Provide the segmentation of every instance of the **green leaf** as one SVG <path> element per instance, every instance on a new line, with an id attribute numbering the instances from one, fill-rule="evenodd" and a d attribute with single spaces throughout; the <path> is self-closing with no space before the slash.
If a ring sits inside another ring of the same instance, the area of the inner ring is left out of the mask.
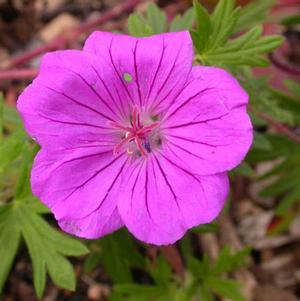
<path id="1" fill-rule="evenodd" d="M 141 285 L 133 284 L 120 284 L 115 286 L 115 291 L 123 295 L 128 296 L 137 296 L 140 298 L 137 300 L 149 300 L 149 298 L 153 298 L 160 297 L 164 292 L 161 288 L 154 286 L 149 285 L 145 285 L 139 284 Z"/>
<path id="2" fill-rule="evenodd" d="M 14 210 L 11 205 L 5 205 L 0 207 L 0 256 L 1 260 L 0 277 L 0 296 L 3 289 L 4 284 L 11 268 L 19 245 L 20 239 L 21 234 L 19 225 L 16 223 L 15 214 Z"/>
<path id="3" fill-rule="evenodd" d="M 300 14 L 296 14 L 296 15 L 289 16 L 285 18 L 281 21 L 281 24 L 285 26 L 294 26 L 299 24 L 300 22 Z"/>
<path id="4" fill-rule="evenodd" d="M 220 275 L 224 273 L 231 272 L 239 268 L 246 266 L 247 262 L 251 249 L 249 248 L 245 248 L 239 251 L 232 255 L 231 252 L 230 248 L 226 246 L 222 250 L 218 257 L 217 261 L 213 268 L 212 267 L 211 272 L 215 275 Z"/>
<path id="5" fill-rule="evenodd" d="M 292 207 L 298 202 L 299 202 L 300 190 L 299 186 L 295 188 L 293 187 L 286 196 L 281 199 L 276 209 L 276 215 L 280 216 L 284 216 L 288 215 Z"/>
<path id="6" fill-rule="evenodd" d="M 151 275 L 156 283 L 157 284 L 161 286 L 168 287 L 170 283 L 171 271 L 171 267 L 163 257 L 159 256 L 156 261 L 155 264 L 156 265 L 150 265 L 150 271 Z"/>
<path id="7" fill-rule="evenodd" d="M 270 142 L 266 137 L 266 136 L 260 133 L 255 131 L 254 134 L 254 139 L 252 147 L 268 151 L 269 150 L 271 150 L 272 146 Z"/>
<path id="8" fill-rule="evenodd" d="M 76 282 L 75 273 L 72 264 L 63 256 L 49 250 L 46 254 L 45 252 L 45 257 L 47 268 L 52 279 L 55 284 L 59 287 L 67 289 L 73 291 L 75 290 Z"/>
<path id="9" fill-rule="evenodd" d="M 238 282 L 234 280 L 228 279 L 223 279 L 214 277 L 210 277 L 206 279 L 205 284 L 212 290 L 217 294 L 223 297 L 229 298 L 230 300 L 235 301 L 246 301 L 245 297 L 242 295 L 241 290 L 241 284 Z"/>
<path id="10" fill-rule="evenodd" d="M 151 28 L 146 22 L 144 19 L 144 18 L 137 14 L 131 14 L 128 19 L 128 30 L 131 35 L 139 37 L 148 36 L 153 34 L 153 32 Z"/>
<path id="11" fill-rule="evenodd" d="M 124 283 L 132 281 L 131 268 L 134 267 L 144 267 L 144 260 L 135 247 L 134 241 L 130 235 L 125 231 L 121 230 L 121 231 L 116 232 L 112 235 L 107 236 L 101 239 L 99 243 L 101 248 L 99 254 L 107 272 L 116 283 Z"/>
<path id="12" fill-rule="evenodd" d="M 295 100 L 299 102 L 300 104 L 300 84 L 298 82 L 291 80 L 287 80 L 284 82 L 287 88 L 291 91 L 294 96 L 296 96 Z"/>
<path id="13" fill-rule="evenodd" d="M 264 55 L 279 47 L 284 40 L 282 36 L 266 36 L 262 37 L 262 30 L 261 26 L 257 26 L 245 33 L 234 39 L 230 39 L 239 17 L 239 8 L 235 8 L 235 0 L 220 0 L 217 6 L 210 17 L 201 5 L 195 2 L 195 7 L 198 23 L 202 20 L 203 26 L 191 31 L 191 35 L 197 52 L 196 59 L 200 64 L 228 66 L 241 66 L 245 65 L 254 66 L 267 66 L 269 61 L 264 58 Z"/>
<path id="14" fill-rule="evenodd" d="M 91 272 L 99 265 L 100 265 L 101 261 L 101 257 L 98 252 L 91 252 L 87 257 L 84 262 L 84 270 L 86 273 L 90 273 Z"/>
<path id="15" fill-rule="evenodd" d="M 199 0 L 194 0 L 194 7 L 197 23 L 197 31 L 192 30 L 191 33 L 192 39 L 193 37 L 194 44 L 198 52 L 200 53 L 206 48 L 212 31 L 212 27 L 209 14 L 208 13 L 204 7 L 197 1 Z"/>
<path id="16" fill-rule="evenodd" d="M 238 19 L 239 15 L 239 8 L 235 8 L 235 0 L 220 0 L 213 13 L 211 16 L 212 28 L 212 35 L 211 33 L 209 48 L 214 49 L 218 48 L 226 43 L 229 37 L 232 33 Z"/>
<path id="17" fill-rule="evenodd" d="M 199 296 L 201 301 L 215 301 L 215 299 L 212 293 L 205 285 L 201 285 L 199 288 Z"/>
<path id="18" fill-rule="evenodd" d="M 167 18 L 164 12 L 165 11 L 160 10 L 160 8 L 154 3 L 150 3 L 147 8 L 146 17 L 147 15 L 147 22 L 150 26 L 154 33 L 159 34 L 157 33 L 161 33 L 165 31 L 167 26 Z"/>
<path id="19" fill-rule="evenodd" d="M 19 157 L 23 149 L 24 142 L 28 139 L 25 133 L 22 129 L 17 129 L 2 142 L 0 146 L 0 172 L 12 163 L 15 159 Z"/>
<path id="20" fill-rule="evenodd" d="M 22 161 L 20 169 L 17 183 L 16 187 L 15 198 L 16 200 L 20 200 L 25 198 L 27 197 L 31 197 L 30 178 L 30 173 L 32 162 L 33 159 L 38 149 L 38 146 L 33 147 L 29 148 L 31 147 L 27 144 L 23 147 L 22 156 Z"/>
<path id="21" fill-rule="evenodd" d="M 263 57 L 263 55 L 275 49 L 281 45 L 283 41 L 283 37 L 279 36 L 269 36 L 258 38 L 258 35 L 261 31 L 260 26 L 251 30 L 244 35 L 232 41 L 228 42 L 226 46 L 216 49 L 209 50 L 209 51 L 202 55 L 207 63 L 212 64 L 219 64 L 240 65 L 259 66 L 263 67 L 268 65 L 268 61 Z"/>
<path id="22" fill-rule="evenodd" d="M 236 32 L 241 32 L 252 27 L 262 23 L 265 19 L 268 12 L 272 7 L 275 2 L 274 0 L 254 0 L 256 1 L 252 1 L 241 9 L 239 18 L 236 24 Z"/>
<path id="23" fill-rule="evenodd" d="M 194 277 L 200 281 L 203 281 L 210 273 L 210 265 L 208 256 L 205 255 L 201 261 L 193 257 L 189 257 L 188 260 L 187 264 L 188 266 L 188 270 L 192 273 Z"/>
<path id="24" fill-rule="evenodd" d="M 230 174 L 234 176 L 234 175 L 238 174 L 242 175 L 246 177 L 252 177 L 254 175 L 254 171 L 251 167 L 247 162 L 242 162 L 242 163 L 233 170 L 232 170 Z"/>
<path id="25" fill-rule="evenodd" d="M 187 10 L 182 16 L 178 15 L 173 19 L 170 25 L 170 31 L 173 32 L 187 30 L 191 29 L 193 25 L 194 19 L 194 10 L 195 9 L 191 8 Z"/>
<path id="26" fill-rule="evenodd" d="M 33 265 L 34 277 L 34 285 L 38 296 L 41 297 L 45 288 L 46 270 L 47 269 L 52 279 L 57 286 L 71 290 L 75 290 L 75 276 L 71 263 L 62 255 L 74 256 L 78 256 L 86 254 L 88 250 L 85 246 L 78 241 L 74 239 L 62 234 L 50 226 L 38 215 L 30 210 L 26 206 L 19 202 L 18 209 L 18 218 L 26 244 L 28 248 Z"/>
<path id="27" fill-rule="evenodd" d="M 16 109 L 13 107 L 8 106 L 4 104 L 4 109 L 3 107 L 4 113 L 4 121 L 6 125 L 17 126 L 22 126 L 22 122 L 20 117 Z"/>
<path id="28" fill-rule="evenodd" d="M 218 231 L 219 227 L 219 225 L 215 222 L 213 222 L 209 224 L 204 224 L 193 228 L 192 227 L 191 232 L 196 233 L 213 233 Z"/>
<path id="29" fill-rule="evenodd" d="M 2 92 L 0 92 L 0 142 L 1 142 L 3 138 L 4 124 L 4 101 Z"/>

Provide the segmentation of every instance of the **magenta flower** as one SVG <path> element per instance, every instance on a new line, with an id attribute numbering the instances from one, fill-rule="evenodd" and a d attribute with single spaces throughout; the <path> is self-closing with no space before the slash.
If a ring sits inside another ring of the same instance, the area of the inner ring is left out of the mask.
<path id="1" fill-rule="evenodd" d="M 248 96 L 233 77 L 221 68 L 193 66 L 193 45 L 188 32 L 168 33 L 145 38 L 138 38 L 96 31 L 87 40 L 83 51 L 71 50 L 53 52 L 45 55 L 42 61 L 39 75 L 25 90 L 19 98 L 18 107 L 28 132 L 42 147 L 34 162 L 31 180 L 33 193 L 37 196 L 51 209 L 63 230 L 80 237 L 93 239 L 112 232 L 125 225 L 134 236 L 140 240 L 158 245 L 172 243 L 181 238 L 188 229 L 197 225 L 211 222 L 221 211 L 228 193 L 229 184 L 226 172 L 238 165 L 244 157 L 252 142 L 252 126 L 246 111 Z"/>

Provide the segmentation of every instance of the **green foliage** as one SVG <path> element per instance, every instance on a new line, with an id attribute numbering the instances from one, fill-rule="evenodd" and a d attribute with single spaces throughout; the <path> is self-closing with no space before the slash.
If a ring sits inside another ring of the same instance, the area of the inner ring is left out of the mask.
<path id="1" fill-rule="evenodd" d="M 0 143 L 3 138 L 4 124 L 3 116 L 4 106 L 4 101 L 2 93 L 0 91 Z"/>
<path id="2" fill-rule="evenodd" d="M 7 276 L 17 251 L 21 235 L 23 236 L 29 251 L 33 266 L 34 276 L 34 284 L 38 298 L 42 296 L 45 287 L 46 277 L 46 269 L 48 270 L 52 279 L 57 286 L 72 290 L 75 288 L 75 278 L 72 266 L 68 260 L 63 256 L 79 256 L 87 253 L 87 248 L 78 241 L 74 239 L 62 234 L 53 228 L 38 214 L 20 200 L 12 204 L 8 205 L 3 205 L 1 208 L 0 240 L 9 243 L 0 245 L 0 249 L 1 259 L 6 266 L 0 268 L 0 289 L 2 289 Z"/>
<path id="3" fill-rule="evenodd" d="M 204 256 L 201 262 L 195 258 L 189 258 L 188 264 L 189 266 L 189 270 L 192 274 L 194 278 L 194 282 L 192 284 L 201 300 L 215 300 L 214 295 L 222 296 L 234 301 L 244 301 L 245 299 L 241 291 L 241 284 L 235 280 L 224 277 L 227 273 L 232 272 L 242 267 L 246 266 L 248 257 L 250 252 L 250 248 L 246 248 L 234 254 L 231 254 L 229 247 L 225 247 L 221 252 L 217 260 L 214 264 L 210 263 L 208 257 Z"/>
<path id="4" fill-rule="evenodd" d="M 153 3 L 149 4 L 145 16 L 140 15 L 135 13 L 130 15 L 128 22 L 128 30 L 130 34 L 137 36 L 148 36 L 152 34 L 157 34 L 167 30 L 171 31 L 190 30 L 191 35 L 197 52 L 196 61 L 202 64 L 227 66 L 233 65 L 266 66 L 269 62 L 265 59 L 264 55 L 279 47 L 283 41 L 283 37 L 274 35 L 262 37 L 262 28 L 259 24 L 264 18 L 273 1 L 269 0 L 257 1 L 241 9 L 235 6 L 235 0 L 220 0 L 211 16 L 198 0 L 194 0 L 194 8 L 189 10 L 182 16 L 176 16 L 168 27 L 165 13 L 161 10 Z M 252 27 L 252 29 L 231 40 L 232 34 L 237 30 L 241 30 Z M 193 30 L 194 17 L 198 26 Z M 259 18 L 252 18 L 255 14 Z"/>
<path id="5" fill-rule="evenodd" d="M 75 277 L 72 265 L 64 256 L 80 256 L 85 254 L 89 251 L 81 242 L 73 238 L 66 236 L 48 224 L 40 214 L 48 212 L 48 209 L 44 206 L 32 195 L 29 182 L 32 160 L 38 149 L 28 141 L 23 129 L 18 126 L 18 120 L 12 112 L 10 121 L 15 129 L 9 136 L 4 135 L 0 150 L 0 179 L 4 186 L 2 188 L 8 188 L 5 181 L 2 181 L 4 175 L 8 182 L 12 184 L 12 188 L 0 204 L 0 256 L 1 260 L 0 277 L 0 292 L 1 292 L 16 255 L 22 236 L 28 249 L 32 261 L 34 286 L 38 297 L 41 298 L 45 288 L 47 270 L 51 278 L 56 285 L 63 288 L 73 290 L 75 289 Z M 12 201 L 8 203 L 2 202 L 11 197 Z M 3 126 L 6 128 L 6 121 Z"/>
<path id="6" fill-rule="evenodd" d="M 280 200 L 276 211 L 278 215 L 283 216 L 289 215 L 290 211 L 294 204 L 300 200 L 300 159 L 299 155 L 300 151 L 300 146 L 290 141 L 288 138 L 275 135 L 266 135 L 272 146 L 271 150 L 267 151 L 259 150 L 257 149 L 253 150 L 249 156 L 249 160 L 253 162 L 258 162 L 278 159 L 279 163 L 274 165 L 271 171 L 265 174 L 261 179 L 273 177 L 275 180 L 268 186 L 262 190 L 261 195 L 265 197 L 279 197 Z"/>
<path id="7" fill-rule="evenodd" d="M 192 28 L 194 20 L 194 10 L 193 8 L 189 8 L 182 16 L 180 15 L 176 15 L 174 19 L 172 21 L 170 25 L 170 31 L 174 32 L 179 31 L 186 30 Z"/>
<path id="8" fill-rule="evenodd" d="M 212 32 L 212 26 L 209 14 L 208 13 L 205 8 L 198 3 L 198 1 L 194 1 L 194 8 L 196 16 L 197 24 L 197 30 L 191 30 L 190 32 L 193 39 L 194 45 L 200 54 L 204 49 L 205 49 L 207 44 L 208 44 L 209 38 Z"/>
<path id="9" fill-rule="evenodd" d="M 141 284 L 131 283 L 116 285 L 112 300 L 116 301 L 120 300 L 135 301 L 150 301 L 154 300 L 161 301 L 167 301 L 171 300 L 180 301 L 191 301 L 193 297 L 198 296 L 203 300 L 211 300 L 215 301 L 215 295 L 226 297 L 234 301 L 241 301 L 245 300 L 240 290 L 241 286 L 238 282 L 225 277 L 227 273 L 234 271 L 246 265 L 248 255 L 250 251 L 248 248 L 240 251 L 235 254 L 231 253 L 229 248 L 225 247 L 222 251 L 216 263 L 213 265 L 205 255 L 201 261 L 191 256 L 188 257 L 188 269 L 189 273 L 185 275 L 185 279 L 173 278 L 170 267 L 162 257 L 158 257 L 155 263 L 148 264 L 147 271 L 153 280 L 153 284 Z"/>
<path id="10" fill-rule="evenodd" d="M 143 17 L 137 14 L 131 14 L 128 19 L 128 30 L 131 35 L 139 37 L 152 35 L 153 33 L 153 31 L 150 25 L 146 24 L 146 23 Z"/>
<path id="11" fill-rule="evenodd" d="M 208 233 L 215 232 L 217 231 L 219 227 L 217 223 L 213 222 L 213 223 L 201 225 L 197 227 L 194 227 L 191 231 L 194 233 Z"/>
<path id="12" fill-rule="evenodd" d="M 174 291 L 173 284 L 170 280 L 171 280 L 171 269 L 167 262 L 161 257 L 159 257 L 155 264 L 148 264 L 148 271 L 154 282 L 154 285 L 136 284 L 134 283 L 117 285 L 115 288 L 115 293 L 123 297 L 127 297 L 129 301 L 140 300 L 146 300 L 144 301 L 153 300 L 163 301 L 166 300 L 173 300 Z"/>
<path id="13" fill-rule="evenodd" d="M 298 25 L 300 22 L 300 15 L 298 12 L 298 14 L 290 16 L 287 17 L 282 20 L 281 24 L 285 26 L 291 26 Z"/>
<path id="14" fill-rule="evenodd" d="M 159 9 L 159 7 L 154 3 L 150 3 L 147 8 L 146 17 L 147 17 L 147 21 L 149 25 L 152 29 L 154 33 L 161 33 L 165 31 L 167 27 L 167 18 L 165 13 Z"/>
<path id="15" fill-rule="evenodd" d="M 132 237 L 126 230 L 121 230 L 116 232 L 111 235 L 107 236 L 100 240 L 95 244 L 91 246 L 92 251 L 87 258 L 85 262 L 85 270 L 88 272 L 92 271 L 97 265 L 102 264 L 104 265 L 105 269 L 115 283 L 127 283 L 133 281 L 132 277 L 131 268 L 138 268 L 142 269 L 144 267 L 145 263 L 144 259 L 141 255 L 137 250 L 136 246 L 137 246 Z"/>
<path id="16" fill-rule="evenodd" d="M 12 209 L 12 206 L 8 205 L 4 206 L 4 205 L 0 207 L 0 242 L 1 240 L 0 249 L 1 266 L 0 271 L 0 293 L 3 288 L 3 286 L 11 268 L 14 259 L 19 245 L 20 239 L 20 230 L 19 225 L 15 223 L 16 219 L 15 213 Z"/>
<path id="17" fill-rule="evenodd" d="M 264 58 L 264 54 L 268 53 L 280 46 L 283 40 L 282 36 L 268 36 L 262 37 L 262 30 L 261 26 L 257 26 L 245 33 L 234 39 L 230 38 L 235 29 L 240 16 L 240 9 L 235 7 L 235 0 L 220 0 L 213 13 L 209 16 L 205 9 L 196 0 L 194 5 L 197 17 L 197 29 L 191 31 L 195 47 L 198 53 L 196 59 L 200 64 L 215 65 L 238 65 L 261 66 L 266 66 L 269 62 Z"/>
<path id="18" fill-rule="evenodd" d="M 240 10 L 240 15 L 235 27 L 235 32 L 240 32 L 262 23 L 265 19 L 268 12 L 277 0 L 256 0 L 251 2 Z"/>
<path id="19" fill-rule="evenodd" d="M 128 23 L 128 30 L 131 35 L 140 37 L 144 36 L 148 36 L 153 34 L 157 34 L 161 33 L 165 31 L 176 31 L 187 30 L 191 28 L 193 24 L 194 20 L 194 11 L 192 8 L 186 11 L 182 16 L 180 15 L 175 16 L 175 17 L 169 25 L 167 22 L 167 18 L 165 12 L 158 7 L 155 3 L 150 3 L 147 8 L 145 15 L 143 16 L 137 13 L 133 13 L 129 16 Z"/>
<path id="20" fill-rule="evenodd" d="M 279 46 L 283 39 L 279 36 L 263 36 L 261 25 L 274 0 L 257 0 L 242 8 L 237 8 L 234 0 L 220 0 L 214 11 L 210 15 L 201 2 L 195 0 L 193 6 L 182 15 L 178 15 L 168 24 L 166 14 L 153 3 L 148 6 L 143 16 L 137 13 L 131 14 L 128 20 L 128 30 L 131 35 L 142 37 L 167 31 L 190 30 L 196 52 L 195 62 L 207 65 L 219 65 L 230 70 L 246 89 L 250 97 L 251 109 L 251 116 L 255 129 L 252 149 L 246 160 L 231 173 L 232 178 L 237 174 L 250 177 L 252 181 L 269 178 L 276 179 L 260 192 L 262 196 L 277 198 L 278 202 L 276 211 L 283 223 L 271 234 L 276 234 L 285 230 L 294 217 L 294 210 L 300 199 L 300 146 L 282 135 L 269 134 L 267 122 L 261 118 L 261 113 L 267 114 L 272 120 L 285 126 L 298 128 L 300 124 L 300 85 L 296 82 L 289 80 L 285 82 L 288 93 L 269 87 L 268 78 L 257 78 L 253 76 L 250 66 L 265 66 L 268 62 L 264 56 Z M 0 274 L 0 292 L 2 291 L 19 249 L 25 244 L 32 262 L 34 286 L 38 297 L 42 297 L 48 274 L 56 286 L 71 290 L 75 289 L 75 278 L 72 264 L 66 257 L 86 255 L 88 248 L 79 240 L 64 235 L 52 225 L 48 209 L 30 192 L 29 175 L 33 159 L 38 149 L 26 135 L 16 110 L 5 105 L 0 94 L 0 257 L 1 261 Z M 84 263 L 86 273 L 92 272 L 99 265 L 103 266 L 113 285 L 113 292 L 109 298 L 112 301 L 190 301 L 198 298 L 203 301 L 216 301 L 220 297 L 235 301 L 245 300 L 241 292 L 241 284 L 231 278 L 233 272 L 246 265 L 250 249 L 246 248 L 234 254 L 226 246 L 221 252 L 215 262 L 211 262 L 207 255 L 195 257 L 193 245 L 193 240 L 195 236 L 218 231 L 218 223 L 213 223 L 193 228 L 179 243 L 181 252 L 187 265 L 184 280 L 175 274 L 166 260 L 160 255 L 152 262 L 146 258 L 144 246 L 138 243 L 125 229 L 97 241 L 87 242 L 91 250 Z M 255 179 L 255 167 L 258 163 L 273 160 L 277 162 L 272 169 L 259 179 Z M 283 21 L 283 24 L 290 26 L 298 22 L 298 15 Z M 131 76 L 125 73 L 124 80 L 130 82 Z"/>

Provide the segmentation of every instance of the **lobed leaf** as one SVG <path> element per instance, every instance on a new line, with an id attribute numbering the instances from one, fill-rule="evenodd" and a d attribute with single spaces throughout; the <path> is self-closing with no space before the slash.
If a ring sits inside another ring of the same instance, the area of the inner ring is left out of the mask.
<path id="1" fill-rule="evenodd" d="M 194 21 L 194 10 L 195 9 L 191 8 L 187 10 L 186 11 L 183 15 L 176 15 L 174 19 L 172 21 L 170 25 L 170 31 L 173 32 L 185 30 L 189 30 L 192 28 Z"/>
<path id="2" fill-rule="evenodd" d="M 161 33 L 165 31 L 167 26 L 167 18 L 165 13 L 154 3 L 150 3 L 147 8 L 146 14 L 147 18 L 147 22 L 150 26 L 154 33 L 159 34 L 157 33 Z"/>
<path id="3" fill-rule="evenodd" d="M 198 1 L 199 0 L 195 0 L 194 3 L 194 8 L 196 17 L 197 25 L 197 30 L 192 30 L 190 31 L 194 44 L 195 47 L 199 53 L 200 53 L 206 49 L 212 32 L 212 26 L 211 22 L 210 17 L 207 11 Z"/>
<path id="4" fill-rule="evenodd" d="M 240 11 L 239 19 L 237 21 L 235 29 L 235 32 L 241 32 L 252 27 L 257 25 L 263 22 L 266 18 L 267 13 L 271 9 L 275 2 L 275 0 L 254 0 L 256 1 L 251 1 L 248 5 L 244 6 Z"/>
<path id="5" fill-rule="evenodd" d="M 0 207 L 0 242 L 1 240 L 0 249 L 1 266 L 0 271 L 0 295 L 1 293 L 7 277 L 12 266 L 14 259 L 16 255 L 20 240 L 21 236 L 20 228 L 15 218 L 15 212 L 14 208 L 10 205 L 4 205 Z"/>
<path id="6" fill-rule="evenodd" d="M 206 279 L 206 285 L 217 294 L 224 297 L 228 298 L 233 301 L 246 301 L 245 297 L 242 295 L 241 290 L 241 284 L 238 282 L 234 280 L 230 279 L 223 279 L 214 277 L 210 277 Z"/>
<path id="7" fill-rule="evenodd" d="M 140 15 L 133 13 L 135 14 L 131 14 L 128 19 L 128 30 L 131 35 L 139 37 L 148 36 L 153 34 L 153 32 L 151 28 L 146 22 Z"/>

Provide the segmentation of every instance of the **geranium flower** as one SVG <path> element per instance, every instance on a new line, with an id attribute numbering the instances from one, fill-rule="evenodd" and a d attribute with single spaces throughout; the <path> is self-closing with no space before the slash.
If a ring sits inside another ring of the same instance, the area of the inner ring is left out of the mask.
<path id="1" fill-rule="evenodd" d="M 27 87 L 18 100 L 18 109 L 22 116 L 28 133 L 42 146 L 34 162 L 31 179 L 33 193 L 52 210 L 62 230 L 80 237 L 94 239 L 114 231 L 125 225 L 136 238 L 145 242 L 159 245 L 172 243 L 181 238 L 188 229 L 197 225 L 211 222 L 221 211 L 229 190 L 227 171 L 235 167 L 242 161 L 252 142 L 252 126 L 246 111 L 248 96 L 235 79 L 227 72 L 219 68 L 198 66 L 192 67 L 193 55 L 192 41 L 188 32 L 168 33 L 145 38 L 140 38 L 95 31 L 86 41 L 83 51 L 71 50 L 58 51 L 46 54 L 42 60 L 39 74 L 32 84 Z"/>

